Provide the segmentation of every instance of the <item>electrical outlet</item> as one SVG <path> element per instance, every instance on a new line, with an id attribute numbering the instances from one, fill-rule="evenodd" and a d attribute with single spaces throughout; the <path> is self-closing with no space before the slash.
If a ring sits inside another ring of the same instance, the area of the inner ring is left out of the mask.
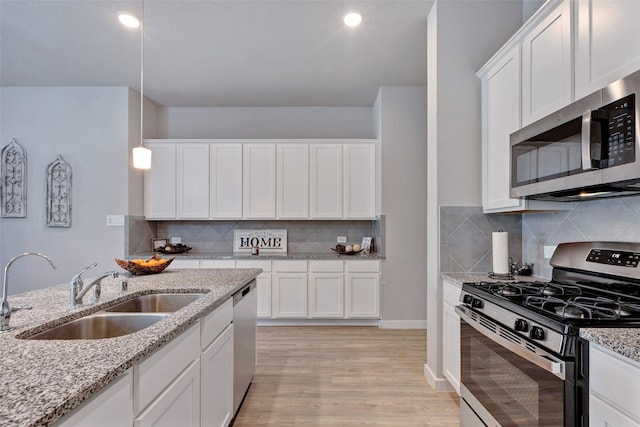
<path id="1" fill-rule="evenodd" d="M 337 236 L 337 243 L 346 243 L 347 241 L 347 237 L 345 236 Z"/>
<path id="2" fill-rule="evenodd" d="M 544 251 L 544 258 L 546 259 L 550 259 L 553 255 L 557 246 L 558 245 L 554 245 L 550 246 L 545 246 L 543 247 Z"/>
<path id="3" fill-rule="evenodd" d="M 124 215 L 107 215 L 106 220 L 106 225 L 110 227 L 120 226 L 124 226 Z"/>

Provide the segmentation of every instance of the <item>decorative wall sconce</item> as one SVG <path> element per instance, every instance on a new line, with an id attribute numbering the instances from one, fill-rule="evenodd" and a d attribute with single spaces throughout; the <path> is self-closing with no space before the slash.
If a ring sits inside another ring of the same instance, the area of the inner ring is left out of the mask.
<path id="1" fill-rule="evenodd" d="M 52 227 L 71 227 L 72 199 L 72 167 L 65 161 L 61 155 L 58 155 L 57 159 L 47 166 L 46 221 L 47 226 Z"/>
<path id="2" fill-rule="evenodd" d="M 0 202 L 1 206 L 0 213 L 1 217 L 26 217 L 27 213 L 27 159 L 25 150 L 13 137 L 9 144 L 2 149 L 1 156 L 2 161 L 0 165 L 1 172 L 0 193 Z"/>

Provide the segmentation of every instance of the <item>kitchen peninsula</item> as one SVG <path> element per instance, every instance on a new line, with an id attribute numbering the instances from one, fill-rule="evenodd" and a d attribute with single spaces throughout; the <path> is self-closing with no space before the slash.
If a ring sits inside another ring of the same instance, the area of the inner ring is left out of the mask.
<path id="1" fill-rule="evenodd" d="M 0 334 L 0 389 L 4 390 L 0 398 L 0 424 L 7 426 L 51 426 L 112 384 L 127 376 L 140 380 L 140 375 L 130 375 L 131 369 L 144 363 L 187 334 L 195 337 L 198 355 L 200 355 L 200 334 L 198 324 L 224 305 L 232 305 L 231 296 L 261 273 L 260 269 L 217 269 L 213 270 L 194 270 L 166 271 L 161 274 L 129 277 L 125 274 L 116 279 L 104 279 L 102 286 L 102 297 L 97 305 L 88 305 L 72 310 L 68 310 L 69 285 L 65 284 L 15 295 L 10 298 L 13 308 L 33 308 L 15 311 L 11 317 L 12 330 Z M 206 295 L 154 324 L 137 332 L 113 338 L 85 340 L 33 340 L 25 339 L 40 331 L 112 306 L 134 296 L 161 292 L 168 293 L 205 293 Z M 126 407 L 118 408 L 118 412 L 129 413 L 130 419 L 139 415 L 138 410 L 146 409 L 137 400 Z M 118 282 L 124 278 L 128 280 L 128 290 L 120 295 Z M 129 387 L 128 396 L 134 394 Z"/>

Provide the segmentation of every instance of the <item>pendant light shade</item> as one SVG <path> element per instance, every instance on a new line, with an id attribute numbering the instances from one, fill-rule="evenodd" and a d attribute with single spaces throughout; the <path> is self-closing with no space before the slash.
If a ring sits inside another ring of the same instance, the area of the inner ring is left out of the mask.
<path id="1" fill-rule="evenodd" d="M 139 169 L 151 169 L 151 162 L 152 154 L 151 150 L 147 148 L 142 145 L 133 148 L 133 162 L 134 168 Z"/>

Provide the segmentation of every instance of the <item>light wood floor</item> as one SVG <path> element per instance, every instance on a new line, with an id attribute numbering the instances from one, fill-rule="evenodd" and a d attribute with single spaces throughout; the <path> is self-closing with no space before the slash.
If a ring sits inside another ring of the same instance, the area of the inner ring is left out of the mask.
<path id="1" fill-rule="evenodd" d="M 436 393 L 427 383 L 423 373 L 426 351 L 426 334 L 424 330 L 391 330 L 374 327 L 263 327 L 258 328 L 257 346 L 258 360 L 254 380 L 232 427 L 275 426 L 399 426 L 458 426 L 459 408 L 457 394 Z"/>

